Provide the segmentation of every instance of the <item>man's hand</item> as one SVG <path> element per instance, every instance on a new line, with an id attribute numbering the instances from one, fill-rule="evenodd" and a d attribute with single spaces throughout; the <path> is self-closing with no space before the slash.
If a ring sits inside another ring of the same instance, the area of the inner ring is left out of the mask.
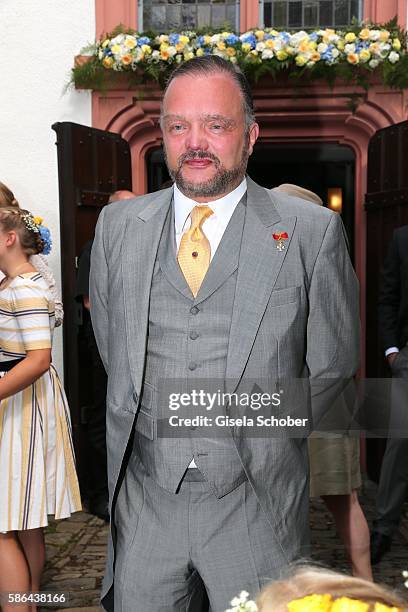
<path id="1" fill-rule="evenodd" d="M 89 311 L 90 309 L 90 300 L 88 295 L 84 295 L 83 298 L 83 304 L 85 308 Z"/>

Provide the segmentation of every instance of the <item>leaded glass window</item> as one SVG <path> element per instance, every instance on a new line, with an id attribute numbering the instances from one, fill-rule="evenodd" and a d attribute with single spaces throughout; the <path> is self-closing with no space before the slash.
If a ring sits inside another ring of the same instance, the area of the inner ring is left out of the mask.
<path id="1" fill-rule="evenodd" d="M 192 30 L 209 26 L 214 28 L 227 27 L 234 30 L 239 30 L 239 0 L 139 0 L 139 29 L 144 31 L 152 29 L 160 31 L 181 30 Z"/>
<path id="2" fill-rule="evenodd" d="M 318 27 L 329 27 L 340 28 L 351 24 L 353 18 L 361 19 L 362 9 L 362 0 L 260 0 L 260 25 L 264 27 L 271 27 L 293 29 L 298 29 Z"/>

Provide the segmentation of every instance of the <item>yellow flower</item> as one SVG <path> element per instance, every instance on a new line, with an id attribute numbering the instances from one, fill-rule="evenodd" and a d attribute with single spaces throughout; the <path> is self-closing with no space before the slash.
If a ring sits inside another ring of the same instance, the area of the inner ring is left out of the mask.
<path id="1" fill-rule="evenodd" d="M 125 54 L 127 55 L 122 56 L 121 60 L 124 65 L 129 65 L 132 61 L 132 56 L 129 54 Z"/>
<path id="2" fill-rule="evenodd" d="M 226 49 L 226 45 L 224 41 L 219 41 L 216 46 L 220 50 L 224 50 Z"/>
<path id="3" fill-rule="evenodd" d="M 159 42 L 162 43 L 166 43 L 170 40 L 169 39 L 168 35 L 163 34 L 159 36 Z"/>
<path id="4" fill-rule="evenodd" d="M 232 47 L 227 47 L 226 52 L 228 57 L 232 57 L 235 56 L 236 52 L 236 50 Z"/>
<path id="5" fill-rule="evenodd" d="M 114 62 L 114 61 L 112 57 L 105 57 L 102 62 L 105 68 L 111 68 Z"/>
<path id="6" fill-rule="evenodd" d="M 344 50 L 345 45 L 345 41 L 341 39 L 337 42 L 337 48 L 342 51 L 343 50 Z"/>
<path id="7" fill-rule="evenodd" d="M 242 50 L 244 53 L 248 53 L 251 49 L 251 45 L 248 43 L 243 43 L 242 46 Z"/>
<path id="8" fill-rule="evenodd" d="M 125 41 L 125 46 L 130 49 L 133 49 L 136 45 L 136 40 L 133 38 L 135 37 L 127 37 Z"/>
<path id="9" fill-rule="evenodd" d="M 276 30 L 271 30 L 270 34 L 273 36 L 278 36 L 279 34 L 280 33 Z"/>
<path id="10" fill-rule="evenodd" d="M 144 54 L 149 55 L 152 53 L 152 50 L 150 46 L 146 44 L 143 44 L 141 48 Z"/>
<path id="11" fill-rule="evenodd" d="M 189 51 L 185 53 L 184 54 L 184 58 L 186 61 L 194 58 L 194 52 L 190 51 Z"/>
<path id="12" fill-rule="evenodd" d="M 265 41 L 265 44 L 267 48 L 274 49 L 275 43 L 273 39 L 269 39 Z M 246 44 L 248 44 L 247 42 Z"/>
<path id="13" fill-rule="evenodd" d="M 180 42 L 184 44 L 188 44 L 189 43 L 189 39 L 188 37 L 184 35 L 180 35 L 179 40 Z"/>
<path id="14" fill-rule="evenodd" d="M 378 43 L 376 42 L 369 45 L 371 46 L 369 48 L 370 52 L 375 54 L 379 52 L 380 48 Z"/>
<path id="15" fill-rule="evenodd" d="M 350 53 L 352 54 L 347 55 L 347 61 L 351 64 L 358 64 L 359 62 L 359 55 L 355 53 Z"/>
<path id="16" fill-rule="evenodd" d="M 375 605 L 374 612 L 401 612 L 401 610 L 399 608 L 393 607 L 392 608 L 383 604 L 377 602 Z"/>
<path id="17" fill-rule="evenodd" d="M 225 31 L 221 33 L 221 36 L 224 38 L 228 38 L 228 36 L 232 33 Z"/>
<path id="18" fill-rule="evenodd" d="M 355 41 L 356 40 L 356 36 L 355 33 L 351 32 L 350 32 L 345 35 L 344 39 L 347 43 L 351 43 Z"/>
<path id="19" fill-rule="evenodd" d="M 179 52 L 183 50 L 185 46 L 185 44 L 181 42 L 180 42 L 175 45 L 177 51 Z"/>
<path id="20" fill-rule="evenodd" d="M 160 56 L 162 60 L 168 60 L 169 56 L 169 53 L 165 50 L 161 50 Z"/>
<path id="21" fill-rule="evenodd" d="M 196 51 L 196 56 L 199 57 L 203 56 L 204 54 L 204 50 L 202 48 L 198 48 Z"/>
<path id="22" fill-rule="evenodd" d="M 276 56 L 279 61 L 283 61 L 287 59 L 288 58 L 288 54 L 285 51 L 281 50 L 276 53 Z"/>
<path id="23" fill-rule="evenodd" d="M 295 59 L 295 61 L 297 65 L 302 67 L 303 66 L 307 63 L 308 60 L 307 59 L 304 55 L 298 55 Z"/>
<path id="24" fill-rule="evenodd" d="M 305 39 L 300 43 L 299 47 L 299 51 L 303 53 L 305 53 L 309 48 L 309 42 Z"/>
<path id="25" fill-rule="evenodd" d="M 394 38 L 396 39 L 393 39 L 392 44 L 393 49 L 399 51 L 401 48 L 401 43 L 399 39 L 398 38 Z"/>
<path id="26" fill-rule="evenodd" d="M 314 594 L 288 603 L 288 612 L 330 612 L 332 603 L 331 595 L 318 595 Z"/>
<path id="27" fill-rule="evenodd" d="M 317 43 L 316 41 L 312 41 L 310 42 L 309 43 L 309 50 L 315 50 L 317 47 Z"/>
<path id="28" fill-rule="evenodd" d="M 316 52 L 312 53 L 312 54 L 310 58 L 311 61 L 316 62 L 320 60 L 321 58 L 320 53 Z"/>
<path id="29" fill-rule="evenodd" d="M 371 55 L 369 51 L 370 50 L 364 49 L 360 51 L 360 61 L 364 63 L 365 62 L 366 62 L 370 59 Z"/>
<path id="30" fill-rule="evenodd" d="M 43 218 L 38 216 L 34 217 L 34 223 L 38 225 L 42 224 L 43 222 Z"/>
<path id="31" fill-rule="evenodd" d="M 365 28 L 361 30 L 359 34 L 360 39 L 365 40 L 369 39 L 370 37 L 370 30 L 367 28 Z"/>
<path id="32" fill-rule="evenodd" d="M 211 43 L 211 36 L 207 35 L 205 35 L 204 38 L 204 42 L 207 46 L 208 45 Z"/>
<path id="33" fill-rule="evenodd" d="M 117 54 L 121 52 L 121 46 L 117 44 L 116 44 L 111 47 L 111 49 L 112 53 Z"/>
<path id="34" fill-rule="evenodd" d="M 160 51 L 164 51 L 163 52 L 167 51 L 167 50 L 169 46 L 166 42 L 163 42 L 160 46 Z"/>
<path id="35" fill-rule="evenodd" d="M 257 30 L 255 33 L 256 38 L 259 40 L 263 40 L 265 36 L 265 32 L 262 30 Z"/>
<path id="36" fill-rule="evenodd" d="M 109 45 L 110 41 L 110 39 L 105 39 L 103 43 L 102 42 L 102 47 L 105 48 Z"/>
<path id="37" fill-rule="evenodd" d="M 331 612 L 368 612 L 370 606 L 364 602 L 358 600 L 354 600 L 346 597 L 342 597 L 335 600 L 331 608 Z"/>
<path id="38" fill-rule="evenodd" d="M 380 34 L 379 39 L 381 42 L 385 42 L 389 39 L 390 35 L 390 32 L 386 30 L 381 30 Z"/>

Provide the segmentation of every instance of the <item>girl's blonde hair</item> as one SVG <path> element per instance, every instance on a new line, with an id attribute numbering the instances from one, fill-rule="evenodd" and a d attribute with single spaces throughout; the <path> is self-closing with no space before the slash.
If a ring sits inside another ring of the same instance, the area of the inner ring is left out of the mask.
<path id="1" fill-rule="evenodd" d="M 7 207 L 0 205 L 0 226 L 5 231 L 16 231 L 23 251 L 29 256 L 29 255 L 42 253 L 45 245 L 38 230 L 33 216 L 29 211 L 19 208 L 19 205 Z"/>
<path id="2" fill-rule="evenodd" d="M 257 598 L 258 612 L 288 612 L 288 603 L 301 599 L 307 596 L 316 595 L 330 594 L 333 599 L 344 597 L 369 604 L 369 611 L 374 610 L 376 603 L 396 608 L 402 611 L 408 610 L 408 602 L 388 589 L 366 580 L 345 575 L 330 570 L 309 566 L 300 566 L 291 576 L 286 579 L 273 582 L 264 588 Z"/>

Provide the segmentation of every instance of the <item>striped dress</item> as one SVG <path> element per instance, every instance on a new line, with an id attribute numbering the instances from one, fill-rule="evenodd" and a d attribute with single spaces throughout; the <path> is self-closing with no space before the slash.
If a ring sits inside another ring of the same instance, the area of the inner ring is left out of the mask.
<path id="1" fill-rule="evenodd" d="M 26 389 L 0 402 L 0 531 L 24 530 L 47 526 L 47 514 L 53 514 L 58 519 L 69 517 L 71 513 L 82 509 L 75 465 L 69 409 L 64 391 L 55 369 L 51 364 L 50 369 Z M 25 357 L 26 351 L 51 347 L 54 324 L 54 305 L 46 283 L 38 272 L 30 272 L 16 276 L 7 287 L 0 289 L 0 362 L 13 360 Z"/>

